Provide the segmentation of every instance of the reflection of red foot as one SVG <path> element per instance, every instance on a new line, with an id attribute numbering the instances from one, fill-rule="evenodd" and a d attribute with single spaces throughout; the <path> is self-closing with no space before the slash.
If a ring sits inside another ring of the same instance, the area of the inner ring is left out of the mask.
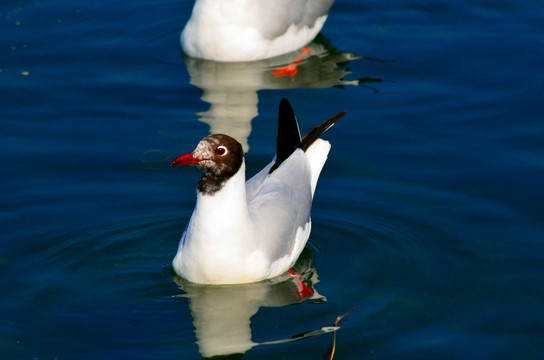
<path id="1" fill-rule="evenodd" d="M 297 57 L 294 61 L 293 64 L 288 65 L 277 70 L 271 71 L 271 74 L 278 78 L 281 77 L 293 77 L 298 73 L 298 69 L 296 64 L 300 63 L 302 58 L 310 52 L 310 49 L 306 48 L 302 48 L 302 54 Z"/>
<path id="2" fill-rule="evenodd" d="M 276 78 L 283 77 L 293 77 L 298 73 L 298 69 L 295 64 L 291 64 L 281 68 L 277 70 L 271 71 L 271 75 L 272 73 Z"/>
<path id="3" fill-rule="evenodd" d="M 314 295 L 314 292 L 300 280 L 300 274 L 293 274 L 291 268 L 288 272 L 289 275 L 296 279 L 297 283 L 296 282 L 297 289 L 298 290 L 294 291 L 292 295 L 297 295 L 297 293 L 301 300 L 304 300 L 309 297 Z"/>

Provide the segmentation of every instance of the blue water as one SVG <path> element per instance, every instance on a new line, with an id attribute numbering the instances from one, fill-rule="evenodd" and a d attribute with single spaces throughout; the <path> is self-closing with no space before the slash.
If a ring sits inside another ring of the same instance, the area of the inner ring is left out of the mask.
<path id="1" fill-rule="evenodd" d="M 298 54 L 252 64 L 224 65 L 181 57 L 178 36 L 192 9 L 189 1 L 92 2 L 56 0 L 46 2 L 10 0 L 0 4 L 0 94 L 2 181 L 0 260 L 0 359 L 197 359 L 228 344 L 249 359 L 322 359 L 333 344 L 332 332 L 293 342 L 259 345 L 332 325 L 336 317 L 352 310 L 338 325 L 335 354 L 338 359 L 544 359 L 544 104 L 544 3 L 540 1 L 378 1 L 336 0 L 321 36 L 312 46 L 315 56 L 304 59 L 295 79 L 276 79 L 268 72 L 293 60 Z M 188 152 L 210 131 L 234 132 L 247 149 L 248 173 L 253 174 L 269 161 L 274 150 L 277 106 L 282 96 L 291 100 L 303 131 L 343 109 L 349 114 L 325 135 L 333 147 L 319 183 L 313 208 L 313 229 L 305 260 L 307 277 L 321 298 L 302 301 L 293 300 L 290 280 L 233 287 L 212 288 L 187 285 L 172 275 L 170 264 L 194 205 L 198 169 L 169 169 L 172 158 Z"/>

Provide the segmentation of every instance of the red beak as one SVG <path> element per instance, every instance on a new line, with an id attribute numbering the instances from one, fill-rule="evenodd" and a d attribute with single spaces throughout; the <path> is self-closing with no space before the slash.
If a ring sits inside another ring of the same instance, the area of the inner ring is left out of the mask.
<path id="1" fill-rule="evenodd" d="M 202 161 L 203 160 L 194 158 L 192 153 L 184 155 L 183 155 L 175 159 L 170 165 L 170 167 L 177 166 L 195 165 Z"/>

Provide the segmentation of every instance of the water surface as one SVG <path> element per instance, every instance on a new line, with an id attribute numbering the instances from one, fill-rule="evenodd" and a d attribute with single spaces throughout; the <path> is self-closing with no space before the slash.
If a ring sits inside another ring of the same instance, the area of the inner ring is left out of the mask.
<path id="1" fill-rule="evenodd" d="M 341 322 L 337 337 L 337 359 L 540 359 L 544 357 L 543 265 L 544 89 L 544 4 L 539 1 L 467 1 L 449 2 L 337 0 L 319 39 L 311 45 L 315 56 L 304 59 L 295 79 L 276 78 L 269 72 L 295 59 L 298 53 L 253 64 L 220 64 L 181 57 L 177 38 L 193 4 L 180 1 L 92 2 L 54 0 L 49 2 L 10 1 L 0 4 L 0 82 L 2 177 L 0 276 L 4 288 L 0 299 L 0 358 L 7 359 L 198 359 L 205 355 L 203 339 L 221 338 L 230 331 L 238 335 L 235 352 L 246 351 L 245 359 L 320 359 L 333 344 L 331 332 L 294 342 L 259 345 L 332 325 L 336 317 L 354 309 Z M 291 100 L 303 131 L 343 109 L 349 114 L 325 135 L 333 147 L 319 183 L 313 208 L 313 229 L 302 270 L 318 295 L 302 300 L 292 296 L 294 283 L 287 279 L 250 286 L 212 289 L 188 286 L 172 275 L 170 263 L 185 225 L 193 210 L 198 170 L 168 168 L 174 157 L 188 152 L 210 131 L 233 133 L 247 148 L 248 174 L 253 174 L 270 161 L 275 145 L 277 103 L 283 96 Z M 233 316 L 218 321 L 217 312 Z"/>

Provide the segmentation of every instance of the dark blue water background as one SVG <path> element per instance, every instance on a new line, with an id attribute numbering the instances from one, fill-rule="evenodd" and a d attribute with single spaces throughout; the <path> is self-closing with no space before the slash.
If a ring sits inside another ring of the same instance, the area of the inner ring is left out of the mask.
<path id="1" fill-rule="evenodd" d="M 0 137 L 2 192 L 0 220 L 0 359 L 199 359 L 207 330 L 226 335 L 245 332 L 254 343 L 277 340 L 331 325 L 337 316 L 357 308 L 339 323 L 336 352 L 337 359 L 544 359 L 544 3 L 540 1 L 377 1 L 337 0 L 315 49 L 320 55 L 304 59 L 296 79 L 274 79 L 268 71 L 292 60 L 296 55 L 271 62 L 225 66 L 181 57 L 178 36 L 193 7 L 191 1 L 122 1 L 3 1 L 0 7 Z M 327 299 L 283 306 L 280 283 L 221 289 L 179 287 L 169 265 L 194 205 L 197 169 L 169 169 L 173 157 L 189 152 L 210 130 L 239 131 L 248 148 L 248 173 L 254 173 L 269 161 L 274 150 L 277 105 L 282 97 L 291 99 L 303 131 L 343 109 L 349 114 L 325 136 L 333 146 L 318 187 L 313 208 L 313 230 L 310 241 L 315 289 Z M 334 342 L 331 332 L 296 342 L 256 346 L 246 352 L 246 359 L 321 359 Z"/>

